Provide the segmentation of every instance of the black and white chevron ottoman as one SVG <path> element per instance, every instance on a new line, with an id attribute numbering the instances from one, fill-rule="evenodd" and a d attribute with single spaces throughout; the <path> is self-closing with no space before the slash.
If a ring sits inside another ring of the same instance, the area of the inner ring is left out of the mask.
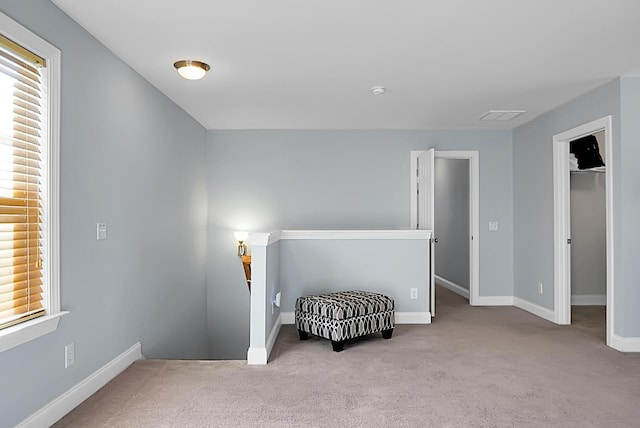
<path id="1" fill-rule="evenodd" d="M 326 294 L 298 297 L 295 307 L 295 324 L 301 340 L 306 340 L 309 333 L 331 340 L 334 352 L 343 351 L 345 340 L 382 331 L 383 338 L 388 339 L 392 336 L 394 325 L 394 300 L 382 294 L 363 291 L 346 291 Z"/>

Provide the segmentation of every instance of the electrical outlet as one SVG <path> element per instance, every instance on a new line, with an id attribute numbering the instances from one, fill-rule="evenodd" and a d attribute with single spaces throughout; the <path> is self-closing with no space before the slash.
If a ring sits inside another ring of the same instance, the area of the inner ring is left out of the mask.
<path id="1" fill-rule="evenodd" d="M 489 224 L 489 230 L 492 231 L 497 231 L 498 229 L 498 222 L 496 221 L 490 221 Z"/>
<path id="2" fill-rule="evenodd" d="M 278 307 L 280 307 L 281 303 L 281 292 L 278 292 L 275 297 L 275 305 Z"/>
<path id="3" fill-rule="evenodd" d="M 275 307 L 276 307 L 280 308 L 281 300 L 281 292 L 277 292 L 272 302 L 271 309 L 272 316 L 275 312 Z"/>
<path id="4" fill-rule="evenodd" d="M 543 283 L 539 282 L 538 285 L 538 292 L 539 294 L 543 294 Z"/>
<path id="5" fill-rule="evenodd" d="M 411 288 L 410 291 L 410 299 L 418 299 L 418 289 L 416 288 Z"/>
<path id="6" fill-rule="evenodd" d="M 74 365 L 75 361 L 75 348 L 74 343 L 72 343 L 66 346 L 65 347 L 65 368 L 68 368 Z"/>

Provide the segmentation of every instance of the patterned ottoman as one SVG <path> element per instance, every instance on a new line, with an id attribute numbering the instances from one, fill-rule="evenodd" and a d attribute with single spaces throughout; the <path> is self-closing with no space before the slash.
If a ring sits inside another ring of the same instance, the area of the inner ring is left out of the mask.
<path id="1" fill-rule="evenodd" d="M 306 340 L 309 333 L 331 340 L 334 352 L 343 351 L 345 340 L 381 331 L 383 338 L 388 339 L 392 336 L 394 325 L 394 300 L 387 296 L 376 293 L 361 291 L 345 291 L 333 293 L 300 297 L 296 300 L 295 311 L 295 324 L 301 340 Z"/>

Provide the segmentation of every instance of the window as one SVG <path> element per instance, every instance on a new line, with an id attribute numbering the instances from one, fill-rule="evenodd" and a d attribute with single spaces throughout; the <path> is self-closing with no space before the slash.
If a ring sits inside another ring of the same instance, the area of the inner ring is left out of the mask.
<path id="1" fill-rule="evenodd" d="M 4 15 L 0 13 L 0 351 L 10 348 L 56 329 L 60 314 L 58 270 L 58 177 L 58 125 L 59 51 Z"/>

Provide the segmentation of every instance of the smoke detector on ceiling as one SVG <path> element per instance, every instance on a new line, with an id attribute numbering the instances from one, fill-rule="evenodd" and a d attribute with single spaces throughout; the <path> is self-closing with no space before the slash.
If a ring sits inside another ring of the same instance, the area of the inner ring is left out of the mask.
<path id="1" fill-rule="evenodd" d="M 523 110 L 489 110 L 489 111 L 480 116 L 477 120 L 486 121 L 508 121 L 513 119 L 527 112 Z"/>
<path id="2" fill-rule="evenodd" d="M 375 86 L 371 88 L 371 89 L 374 95 L 380 95 L 386 92 L 386 88 L 382 86 Z"/>

